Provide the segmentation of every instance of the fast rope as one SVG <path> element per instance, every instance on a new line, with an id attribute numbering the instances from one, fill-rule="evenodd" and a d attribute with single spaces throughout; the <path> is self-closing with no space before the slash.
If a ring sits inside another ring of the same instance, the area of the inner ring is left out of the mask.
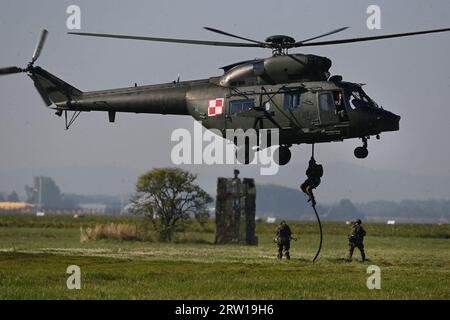
<path id="1" fill-rule="evenodd" d="M 321 250 L 323 240 L 323 236 L 322 229 L 321 221 L 317 212 L 315 205 L 313 206 L 312 206 L 314 210 L 318 223 L 320 231 L 320 241 L 318 249 L 313 260 L 314 263 L 315 261 L 319 255 Z"/>
<path id="2" fill-rule="evenodd" d="M 316 209 L 316 205 L 312 205 L 314 211 L 318 222 L 320 233 L 320 240 L 318 249 L 313 260 L 313 264 L 319 255 L 322 247 L 323 237 L 322 227 L 320 218 Z M 312 158 L 314 158 L 314 144 L 312 144 Z"/>

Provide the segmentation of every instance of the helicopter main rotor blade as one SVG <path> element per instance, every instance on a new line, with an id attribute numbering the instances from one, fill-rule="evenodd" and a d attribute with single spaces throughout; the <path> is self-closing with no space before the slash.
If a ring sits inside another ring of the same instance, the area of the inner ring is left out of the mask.
<path id="1" fill-rule="evenodd" d="M 343 31 L 349 28 L 350 27 L 343 27 L 338 29 L 337 29 L 321 35 L 307 39 L 300 41 L 297 42 L 293 45 L 296 46 L 302 44 L 306 42 L 307 42 L 330 35 Z"/>
<path id="2" fill-rule="evenodd" d="M 330 45 L 350 43 L 370 41 L 377 40 L 395 38 L 405 37 L 409 36 L 434 33 L 446 32 L 450 31 L 450 27 L 445 29 L 438 29 L 422 31 L 394 34 L 385 35 L 379 36 L 367 37 L 355 38 L 336 40 L 317 42 L 309 43 L 304 43 L 306 44 L 300 43 L 293 46 L 295 47 L 319 46 Z"/>
<path id="3" fill-rule="evenodd" d="M 177 43 L 189 44 L 202 45 L 219 46 L 240 47 L 262 47 L 258 44 L 248 43 L 222 42 L 218 41 L 192 40 L 188 39 L 160 38 L 153 37 L 135 36 L 124 35 L 112 34 L 90 33 L 72 32 L 68 32 L 68 34 L 85 36 L 98 37 L 112 38 L 119 39 L 140 40 L 149 41 L 166 42 Z"/>
<path id="4" fill-rule="evenodd" d="M 0 68 L 0 76 L 2 75 L 6 75 L 20 73 L 24 71 L 20 68 L 15 66 L 10 66 L 12 67 L 8 67 Z"/>
<path id="5" fill-rule="evenodd" d="M 204 27 L 206 30 L 217 33 L 223 35 L 239 39 L 244 40 L 255 43 L 259 44 L 262 47 L 266 47 L 267 45 L 267 43 L 251 39 L 235 35 L 221 30 L 209 27 Z"/>

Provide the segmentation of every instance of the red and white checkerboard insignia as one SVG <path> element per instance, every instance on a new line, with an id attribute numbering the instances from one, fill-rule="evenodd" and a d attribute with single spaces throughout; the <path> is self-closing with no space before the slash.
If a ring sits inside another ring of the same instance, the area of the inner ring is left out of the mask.
<path id="1" fill-rule="evenodd" d="M 214 99 L 210 99 L 208 102 L 208 116 L 218 116 L 223 114 L 224 112 L 224 98 L 218 98 Z"/>

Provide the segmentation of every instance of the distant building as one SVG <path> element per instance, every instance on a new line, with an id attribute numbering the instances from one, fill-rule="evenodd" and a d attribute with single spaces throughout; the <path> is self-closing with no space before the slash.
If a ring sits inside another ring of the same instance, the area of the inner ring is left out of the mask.
<path id="1" fill-rule="evenodd" d="M 267 223 L 271 223 L 272 224 L 276 222 L 276 218 L 274 217 L 267 217 L 266 221 Z"/>
<path id="2" fill-rule="evenodd" d="M 50 177 L 38 176 L 33 178 L 33 186 L 25 186 L 25 190 L 27 194 L 27 201 L 36 204 L 39 208 L 52 209 L 60 209 L 64 207 L 62 200 L 62 195 L 59 188 L 53 180 Z"/>
<path id="3" fill-rule="evenodd" d="M 33 207 L 33 204 L 32 204 L 25 202 L 12 202 L 6 201 L 8 202 L 0 202 L 0 210 L 8 211 L 19 210 L 27 209 Z"/>
<path id="4" fill-rule="evenodd" d="M 105 213 L 107 208 L 107 205 L 99 203 L 83 203 L 78 205 L 84 213 Z"/>

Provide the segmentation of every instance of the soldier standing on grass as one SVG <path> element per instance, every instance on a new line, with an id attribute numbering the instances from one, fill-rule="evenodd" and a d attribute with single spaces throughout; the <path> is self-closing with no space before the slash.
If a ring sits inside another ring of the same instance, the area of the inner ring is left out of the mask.
<path id="1" fill-rule="evenodd" d="M 365 260 L 365 254 L 363 240 L 364 242 L 364 236 L 366 235 L 366 231 L 364 229 L 361 225 L 362 223 L 360 219 L 356 219 L 358 220 L 352 222 L 352 226 L 351 231 L 348 237 L 349 241 L 349 252 L 348 259 L 351 260 L 355 247 L 357 247 L 360 251 L 363 263 Z"/>
<path id="2" fill-rule="evenodd" d="M 290 247 L 290 242 L 292 233 L 290 228 L 284 220 L 280 222 L 281 223 L 277 226 L 276 233 L 276 239 L 278 247 L 278 259 L 282 259 L 283 253 L 283 248 L 285 253 L 286 259 L 290 260 L 290 255 L 289 251 Z"/>

